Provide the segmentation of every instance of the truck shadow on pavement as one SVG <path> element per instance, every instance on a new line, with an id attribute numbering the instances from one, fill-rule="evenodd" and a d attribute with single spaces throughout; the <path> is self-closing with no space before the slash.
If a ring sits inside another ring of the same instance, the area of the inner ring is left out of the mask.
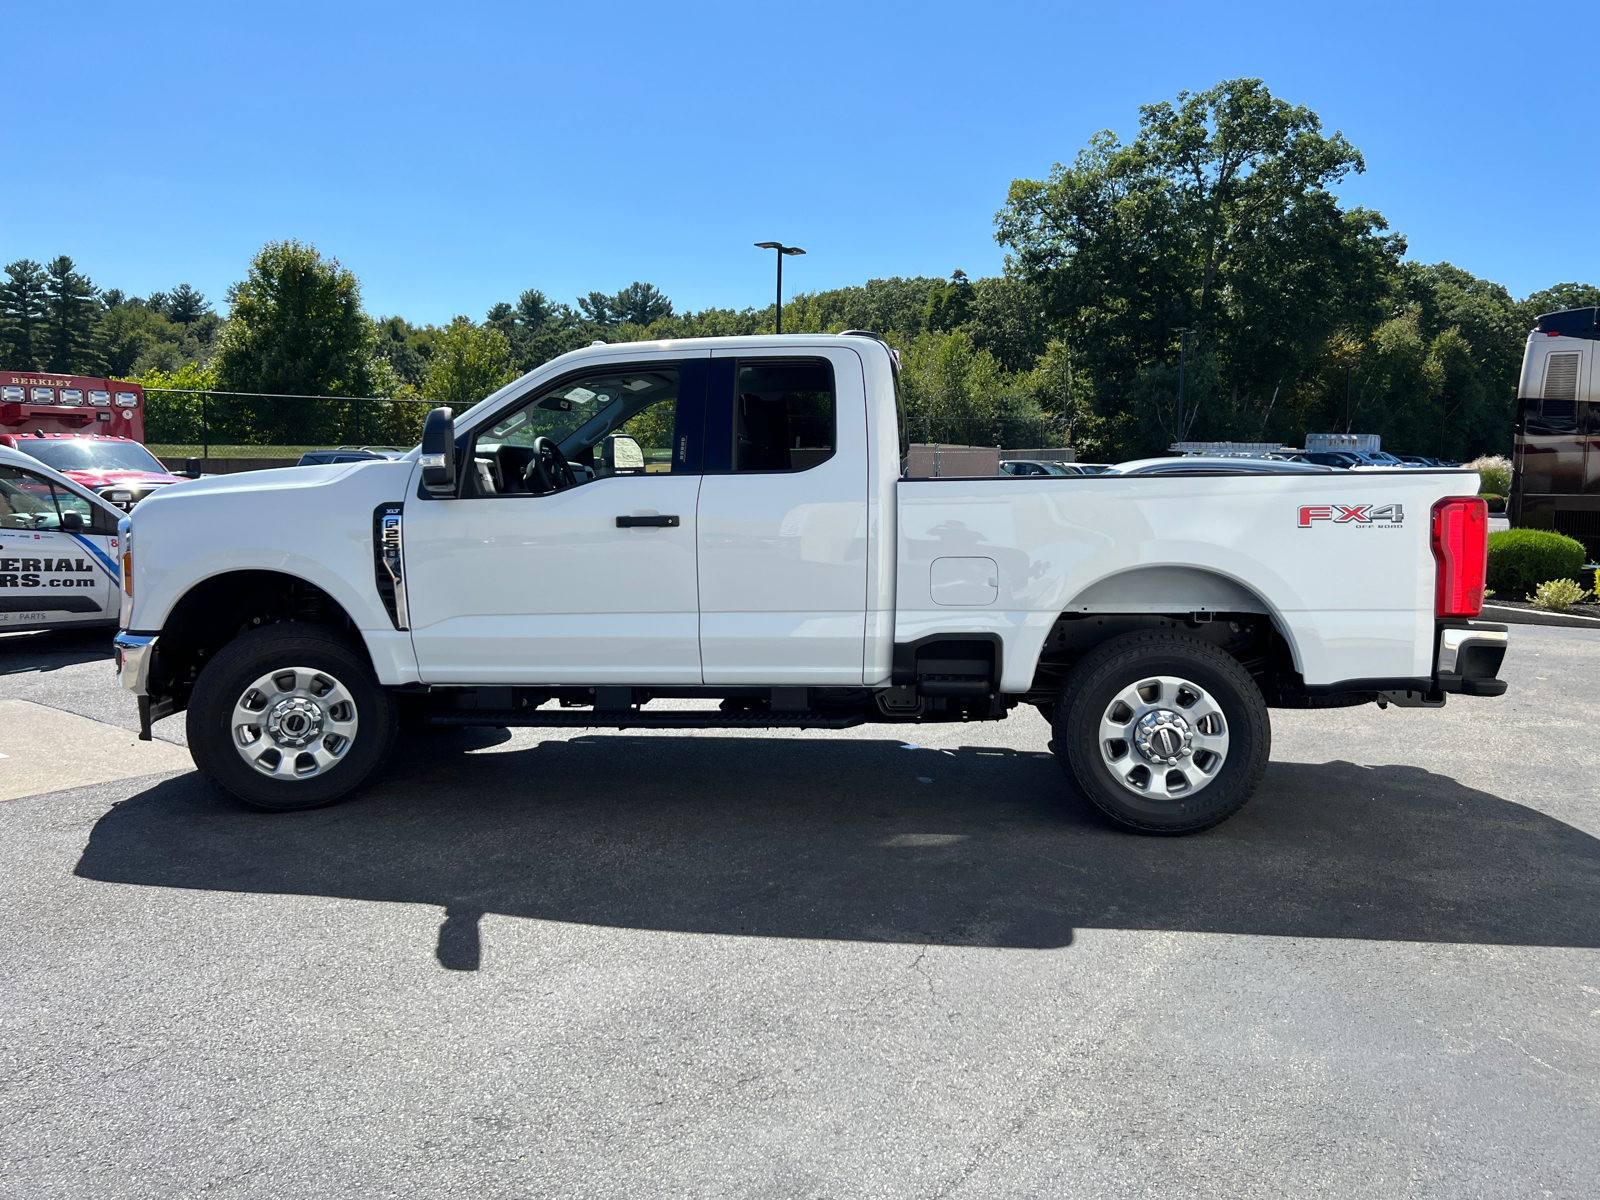
<path id="1" fill-rule="evenodd" d="M 896 740 L 593 736 L 516 748 L 486 733 L 415 738 L 367 792 L 340 807 L 272 816 L 242 810 L 194 774 L 166 780 L 116 806 L 98 822 L 75 872 L 84 878 L 125 884 L 429 904 L 445 908 L 436 954 L 446 969 L 478 969 L 478 919 L 486 913 L 615 927 L 751 936 L 1035 948 L 1068 946 L 1077 927 L 1543 946 L 1600 947 L 1600 840 L 1550 817 L 1416 767 L 1273 763 L 1258 796 L 1235 819 L 1205 834 L 1170 840 L 1120 832 L 1067 786 L 1056 763 L 1036 753 L 983 747 L 947 751 L 906 748 Z"/>
<path id="2" fill-rule="evenodd" d="M 0 675 L 55 671 L 66 667 L 94 661 L 109 661 L 113 656 L 112 631 L 63 629 L 14 634 L 0 637 Z M 0 624 L 0 636 L 7 632 Z"/>

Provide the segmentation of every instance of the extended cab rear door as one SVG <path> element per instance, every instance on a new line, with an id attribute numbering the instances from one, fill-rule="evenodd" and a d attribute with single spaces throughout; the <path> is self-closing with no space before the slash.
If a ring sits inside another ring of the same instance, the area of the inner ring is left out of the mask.
<path id="1" fill-rule="evenodd" d="M 791 351 L 714 350 L 707 398 L 705 469 L 698 509 L 698 559 L 701 657 L 706 684 L 860 685 L 862 681 L 867 582 L 868 474 L 865 385 L 861 361 L 854 349 L 808 346 L 799 338 Z"/>

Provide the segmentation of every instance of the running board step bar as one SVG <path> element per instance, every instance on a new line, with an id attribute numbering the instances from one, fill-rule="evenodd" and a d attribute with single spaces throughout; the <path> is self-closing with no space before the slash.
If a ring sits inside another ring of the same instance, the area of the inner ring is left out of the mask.
<path id="1" fill-rule="evenodd" d="M 428 715 L 424 720 L 430 726 L 469 727 L 653 728 L 666 729 L 710 728 L 796 728 L 843 729 L 866 723 L 868 716 L 861 712 L 851 712 L 834 715 L 813 711 L 671 711 L 556 709 L 551 710 L 475 709 Z"/>

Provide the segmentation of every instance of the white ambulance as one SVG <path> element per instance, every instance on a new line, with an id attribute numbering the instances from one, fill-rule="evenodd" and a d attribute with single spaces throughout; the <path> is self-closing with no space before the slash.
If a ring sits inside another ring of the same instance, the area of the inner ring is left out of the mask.
<path id="1" fill-rule="evenodd" d="M 117 523 L 124 514 L 86 489 L 29 455 L 0 446 L 0 633 L 57 628 L 115 628 L 117 621 L 121 589 Z"/>

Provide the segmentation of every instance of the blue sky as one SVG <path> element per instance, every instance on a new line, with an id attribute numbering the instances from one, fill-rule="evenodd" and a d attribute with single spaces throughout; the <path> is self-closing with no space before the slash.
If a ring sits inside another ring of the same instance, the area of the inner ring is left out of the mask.
<path id="1" fill-rule="evenodd" d="M 1346 201 L 1380 209 L 1420 261 L 1447 259 L 1523 294 L 1560 281 L 1600 281 L 1600 242 L 1591 231 L 1600 185 L 1592 122 L 1597 72 L 1585 23 L 1547 9 L 1501 5 L 715 4 L 107 4 L 0 0 L 4 88 L 0 102 L 0 261 L 70 254 L 98 284 L 142 295 L 187 280 L 218 301 L 265 239 L 298 236 L 355 270 L 371 312 L 439 322 L 538 286 L 557 301 L 646 279 L 684 308 L 766 304 L 771 294 L 772 257 L 750 243 L 775 237 L 810 251 L 786 267 L 786 293 L 899 274 L 997 273 L 1003 261 L 991 224 L 1013 177 L 1041 177 L 1103 127 L 1131 136 L 1140 105 L 1237 76 L 1261 76 L 1277 96 L 1312 108 L 1365 152 L 1368 171 L 1341 189 Z"/>

